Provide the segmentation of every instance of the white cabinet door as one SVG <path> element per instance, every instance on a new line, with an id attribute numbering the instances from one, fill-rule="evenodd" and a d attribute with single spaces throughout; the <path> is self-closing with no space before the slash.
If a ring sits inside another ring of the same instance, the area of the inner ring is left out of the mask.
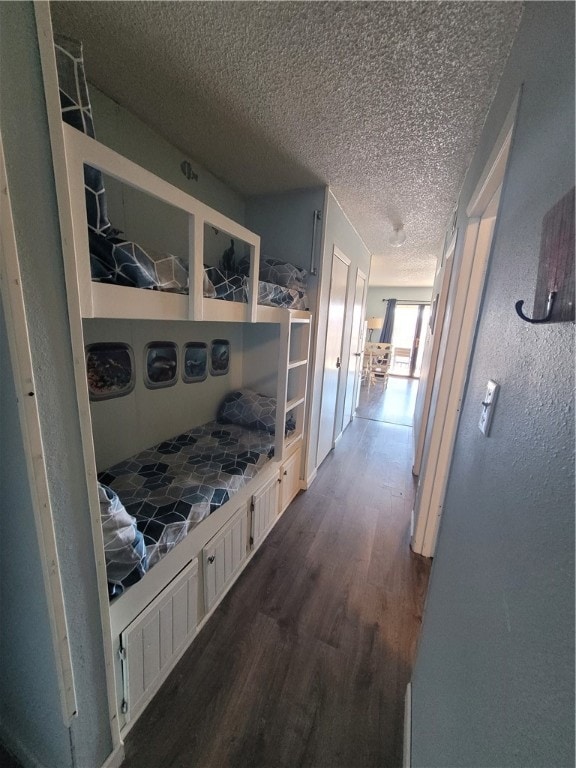
<path id="1" fill-rule="evenodd" d="M 202 551 L 205 609 L 206 613 L 213 607 L 232 580 L 247 556 L 248 507 L 239 510 L 226 526 L 214 536 Z"/>
<path id="2" fill-rule="evenodd" d="M 300 489 L 300 476 L 301 454 L 300 447 L 293 455 L 282 464 L 280 479 L 281 496 L 280 505 L 280 511 L 283 512 L 297 494 Z"/>
<path id="3" fill-rule="evenodd" d="M 269 531 L 277 517 L 279 510 L 279 478 L 277 473 L 253 496 L 252 518 L 251 531 L 251 541 L 253 548 L 256 548 Z"/>
<path id="4" fill-rule="evenodd" d="M 165 679 L 180 656 L 196 634 L 197 618 L 198 563 L 195 558 L 121 634 L 121 648 L 124 695 L 123 710 L 128 724 L 143 708 Z"/>

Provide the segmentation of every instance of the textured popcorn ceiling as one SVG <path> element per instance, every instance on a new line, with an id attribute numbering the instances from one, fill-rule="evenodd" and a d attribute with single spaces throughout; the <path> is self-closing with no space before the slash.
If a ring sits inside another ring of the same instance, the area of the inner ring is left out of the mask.
<path id="1" fill-rule="evenodd" d="M 327 183 L 373 254 L 371 285 L 431 285 L 444 229 L 451 213 L 519 23 L 522 5 L 515 2 L 431 2 L 58 2 L 52 4 L 55 30 L 83 40 L 88 77 L 95 85 L 151 125 L 159 133 L 243 194 L 260 194 Z M 408 239 L 399 250 L 386 245 L 394 224 L 403 223 Z"/>

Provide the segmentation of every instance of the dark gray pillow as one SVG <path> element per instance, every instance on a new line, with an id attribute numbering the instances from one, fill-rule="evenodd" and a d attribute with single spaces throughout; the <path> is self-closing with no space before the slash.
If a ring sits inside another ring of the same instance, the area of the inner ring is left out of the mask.
<path id="1" fill-rule="evenodd" d="M 230 392 L 221 404 L 218 412 L 217 419 L 220 423 L 236 424 L 250 429 L 267 431 L 271 434 L 275 434 L 276 408 L 276 398 L 261 395 L 248 389 Z"/>

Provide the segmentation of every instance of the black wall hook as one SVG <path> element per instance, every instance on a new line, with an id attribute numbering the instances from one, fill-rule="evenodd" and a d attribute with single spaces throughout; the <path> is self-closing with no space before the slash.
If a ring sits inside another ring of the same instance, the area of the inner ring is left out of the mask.
<path id="1" fill-rule="evenodd" d="M 516 312 L 521 319 L 532 324 L 537 324 L 549 322 L 551 318 L 552 313 L 557 292 L 555 291 L 551 291 L 548 296 L 546 307 L 546 314 L 543 318 L 535 319 L 527 317 L 522 310 L 524 304 L 524 300 L 520 300 L 515 303 L 515 308 Z"/>

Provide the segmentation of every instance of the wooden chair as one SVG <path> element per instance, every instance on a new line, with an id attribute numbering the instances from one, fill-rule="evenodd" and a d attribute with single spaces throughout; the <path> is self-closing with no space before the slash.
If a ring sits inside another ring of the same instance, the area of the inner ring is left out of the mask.
<path id="1" fill-rule="evenodd" d="M 405 366 L 409 369 L 412 351 L 411 348 L 398 347 L 394 347 L 392 355 L 392 365 L 393 369 L 396 365 Z"/>
<path id="2" fill-rule="evenodd" d="M 366 381 L 369 387 L 374 384 L 381 383 L 386 388 L 391 360 L 391 344 L 376 342 L 366 342 L 364 350 L 363 381 Z"/>

